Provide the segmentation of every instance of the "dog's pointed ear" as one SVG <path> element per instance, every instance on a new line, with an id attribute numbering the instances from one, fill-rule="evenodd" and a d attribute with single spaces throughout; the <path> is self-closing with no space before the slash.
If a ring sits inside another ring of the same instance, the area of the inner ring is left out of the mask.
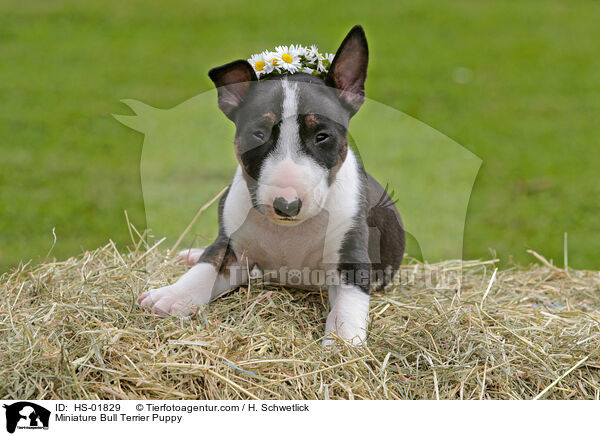
<path id="1" fill-rule="evenodd" d="M 233 121 L 236 110 L 241 106 L 244 101 L 252 83 L 258 79 L 251 65 L 246 60 L 237 60 L 230 63 L 211 69 L 208 74 L 210 78 L 216 86 L 218 93 L 218 106 L 224 112 L 227 117 Z"/>
<path id="2" fill-rule="evenodd" d="M 364 86 L 367 74 L 368 58 L 368 47 L 366 37 L 363 29 L 359 24 L 352 28 L 343 41 L 337 51 L 325 80 L 328 85 L 336 88 L 341 100 L 349 109 L 352 115 L 357 111 L 363 103 L 365 98 L 365 90 Z"/>

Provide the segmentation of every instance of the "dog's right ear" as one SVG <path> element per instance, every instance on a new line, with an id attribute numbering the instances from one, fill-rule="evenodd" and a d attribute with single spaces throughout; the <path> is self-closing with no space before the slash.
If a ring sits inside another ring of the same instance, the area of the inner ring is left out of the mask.
<path id="1" fill-rule="evenodd" d="M 251 65 L 246 60 L 237 60 L 230 63 L 211 69 L 208 74 L 218 90 L 218 106 L 230 120 L 234 121 L 234 114 L 244 101 L 252 83 L 258 79 Z"/>

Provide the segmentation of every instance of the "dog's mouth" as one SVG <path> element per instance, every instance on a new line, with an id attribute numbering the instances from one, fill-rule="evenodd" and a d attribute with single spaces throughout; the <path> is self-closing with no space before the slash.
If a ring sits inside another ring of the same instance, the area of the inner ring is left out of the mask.
<path id="1" fill-rule="evenodd" d="M 298 223 L 302 220 L 299 219 L 290 217 L 278 217 L 274 219 L 280 223 L 291 225 Z"/>
<path id="2" fill-rule="evenodd" d="M 267 219 L 273 223 L 280 226 L 291 227 L 300 224 L 310 218 L 311 216 L 301 212 L 301 213 L 295 216 L 284 216 L 277 214 L 272 206 L 263 204 L 259 204 L 255 206 L 256 210 Z"/>
<path id="3" fill-rule="evenodd" d="M 304 220 L 297 216 L 295 217 L 284 217 L 274 214 L 267 214 L 266 216 L 269 220 L 275 224 L 282 226 L 287 226 L 289 227 L 294 226 L 302 222 Z"/>
<path id="4" fill-rule="evenodd" d="M 288 226 L 293 226 L 303 221 L 303 220 L 300 216 L 289 217 L 281 216 L 276 214 L 272 207 L 267 206 L 263 205 L 259 205 L 256 209 L 264 216 L 269 220 L 274 223 L 279 225 Z"/>

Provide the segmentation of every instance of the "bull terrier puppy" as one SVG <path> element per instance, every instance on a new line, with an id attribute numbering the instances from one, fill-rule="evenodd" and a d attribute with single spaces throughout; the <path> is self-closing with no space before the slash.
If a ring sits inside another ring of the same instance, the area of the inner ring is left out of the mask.
<path id="1" fill-rule="evenodd" d="M 366 342 L 370 289 L 382 287 L 391 281 L 402 261 L 405 247 L 405 235 L 402 222 L 393 200 L 383 187 L 365 171 L 355 151 L 349 146 L 348 123 L 364 102 L 369 48 L 362 27 L 356 25 L 343 40 L 324 78 L 301 72 L 280 75 L 259 81 L 253 67 L 246 60 L 238 60 L 210 70 L 209 75 L 218 90 L 218 106 L 235 125 L 235 153 L 239 164 L 232 181 L 219 203 L 219 229 L 217 239 L 206 248 L 189 250 L 179 253 L 193 266 L 174 284 L 145 292 L 139 297 L 140 304 L 161 315 L 188 315 L 227 291 L 248 283 L 252 271 L 261 271 L 269 281 L 304 289 L 327 288 L 331 309 L 326 321 L 323 346 L 333 345 L 332 333 L 355 346 Z"/>

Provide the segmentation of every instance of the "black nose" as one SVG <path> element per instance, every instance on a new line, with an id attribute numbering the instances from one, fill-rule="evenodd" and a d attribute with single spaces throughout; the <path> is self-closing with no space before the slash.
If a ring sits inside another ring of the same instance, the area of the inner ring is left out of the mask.
<path id="1" fill-rule="evenodd" d="M 291 202 L 287 202 L 283 197 L 278 197 L 274 200 L 273 205 L 274 209 L 277 215 L 284 217 L 293 217 L 298 215 L 302 205 L 302 201 L 298 198 Z"/>

